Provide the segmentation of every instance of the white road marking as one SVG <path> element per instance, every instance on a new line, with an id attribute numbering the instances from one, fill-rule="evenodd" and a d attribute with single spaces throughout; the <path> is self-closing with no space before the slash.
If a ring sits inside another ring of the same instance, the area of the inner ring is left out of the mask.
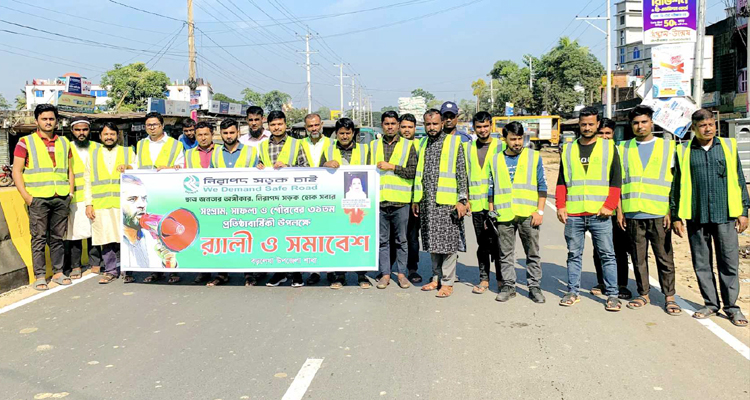
<path id="1" fill-rule="evenodd" d="M 0 309 L 0 314 L 4 314 L 17 308 L 35 301 L 48 296 L 85 281 L 92 278 L 100 276 L 92 273 L 84 276 L 81 278 L 76 280 L 72 280 L 72 284 L 68 285 L 59 285 L 56 287 L 29 297 L 13 304 L 11 304 Z"/>
<path id="2" fill-rule="evenodd" d="M 306 392 L 316 373 L 320 368 L 324 359 L 307 359 L 294 379 L 291 385 L 281 400 L 301 400 Z"/>
<path id="3" fill-rule="evenodd" d="M 748 360 L 750 360 L 750 348 L 717 324 L 709 319 L 694 319 L 700 324 L 708 329 L 718 337 Z M 675 295 L 675 300 L 682 309 L 691 317 L 692 317 L 696 310 L 692 306 L 682 299 L 679 295 Z M 658 281 L 653 277 L 649 275 L 649 281 L 652 286 L 660 290 L 662 289 Z M 547 200 L 546 204 L 556 212 L 557 210 L 554 204 Z M 629 269 L 633 272 L 633 266 L 629 263 Z"/>

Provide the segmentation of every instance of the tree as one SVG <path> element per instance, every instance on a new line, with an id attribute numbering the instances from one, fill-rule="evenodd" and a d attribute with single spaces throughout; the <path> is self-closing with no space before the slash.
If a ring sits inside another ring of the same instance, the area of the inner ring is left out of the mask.
<path id="1" fill-rule="evenodd" d="M 436 99 L 432 99 L 427 102 L 427 109 L 440 109 L 443 102 L 443 101 Z"/>
<path id="2" fill-rule="evenodd" d="M 0 94 L 0 110 L 4 110 L 12 108 L 11 107 L 10 103 L 8 102 L 2 94 Z"/>
<path id="3" fill-rule="evenodd" d="M 418 97 L 420 96 L 425 98 L 426 102 L 429 102 L 435 99 L 435 96 L 431 93 L 426 91 L 426 90 L 419 88 L 415 89 L 411 93 L 413 97 Z"/>
<path id="4" fill-rule="evenodd" d="M 21 94 L 17 95 L 15 99 L 16 109 L 17 110 L 25 110 L 27 107 L 27 101 L 26 94 L 24 89 L 21 89 Z"/>
<path id="5" fill-rule="evenodd" d="M 213 96 L 213 100 L 217 101 L 233 103 L 243 104 L 245 103 L 241 100 L 237 100 L 229 97 L 221 93 L 215 93 Z"/>
<path id="6" fill-rule="evenodd" d="M 320 115 L 322 120 L 326 120 L 330 119 L 331 115 L 331 111 L 329 107 L 321 106 L 315 113 L 319 114 Z"/>
<path id="7" fill-rule="evenodd" d="M 489 75 L 493 79 L 494 99 L 495 106 L 491 113 L 498 115 L 504 114 L 504 107 L 506 102 L 512 102 L 517 109 L 524 110 L 533 110 L 535 107 L 535 101 L 528 84 L 530 71 L 527 67 L 522 68 L 517 64 L 510 60 L 502 60 L 495 63 Z M 530 62 L 534 63 L 538 63 L 536 59 L 532 57 Z"/>
<path id="8" fill-rule="evenodd" d="M 394 111 L 398 112 L 399 110 L 399 108 L 395 106 L 386 106 L 381 108 L 381 113 L 384 113 L 388 111 Z"/>
<path id="9" fill-rule="evenodd" d="M 101 84 L 104 87 L 110 86 L 109 95 L 111 99 L 108 103 L 109 108 L 118 107 L 130 111 L 145 111 L 147 108 L 147 98 L 151 97 L 156 98 L 165 98 L 166 86 L 171 82 L 165 73 L 160 71 L 149 70 L 144 63 L 140 62 L 123 66 L 120 64 L 115 64 L 113 69 L 102 75 Z"/>
<path id="10" fill-rule="evenodd" d="M 281 92 L 277 90 L 274 90 L 263 95 L 263 108 L 269 111 L 276 110 L 282 110 L 282 107 L 287 104 L 291 101 L 291 95 Z"/>
<path id="11" fill-rule="evenodd" d="M 287 118 L 287 124 L 290 126 L 298 122 L 302 122 L 307 114 L 307 109 L 300 109 L 292 108 L 294 109 L 286 110 L 285 114 Z"/>
<path id="12" fill-rule="evenodd" d="M 471 122 L 472 118 L 476 111 L 476 100 L 471 100 L 461 99 L 458 104 L 459 108 L 459 113 L 458 115 L 459 121 L 466 122 Z"/>
<path id="13" fill-rule="evenodd" d="M 265 108 L 263 100 L 263 93 L 256 92 L 249 88 L 244 88 L 241 92 L 245 104 L 249 104 L 261 107 L 261 108 Z"/>
<path id="14" fill-rule="evenodd" d="M 594 55 L 590 53 L 588 48 L 580 46 L 577 41 L 572 41 L 567 37 L 562 37 L 555 48 L 541 57 L 535 69 L 535 75 L 538 81 L 547 78 L 542 84 L 536 84 L 534 88 L 534 97 L 537 104 L 537 112 L 545 111 L 551 114 L 570 115 L 577 105 L 586 104 L 587 95 L 592 94 L 595 102 L 600 100 L 600 93 L 601 77 L 604 73 L 604 67 Z"/>

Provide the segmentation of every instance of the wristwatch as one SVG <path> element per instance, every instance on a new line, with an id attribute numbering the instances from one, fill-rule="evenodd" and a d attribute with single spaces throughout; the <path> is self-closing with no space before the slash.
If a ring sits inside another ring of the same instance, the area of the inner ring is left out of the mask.
<path id="1" fill-rule="evenodd" d="M 545 215 L 544 214 L 544 211 L 542 210 L 537 210 L 537 213 L 541 216 Z"/>

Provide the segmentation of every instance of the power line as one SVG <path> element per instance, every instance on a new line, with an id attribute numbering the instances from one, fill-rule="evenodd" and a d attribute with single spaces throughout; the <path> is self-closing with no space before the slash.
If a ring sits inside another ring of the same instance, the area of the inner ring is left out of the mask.
<path id="1" fill-rule="evenodd" d="M 158 57 L 154 63 L 151 67 L 153 69 L 158 63 L 166 52 L 170 49 L 172 45 L 177 39 L 179 35 L 184 29 L 186 25 L 187 24 L 183 24 L 179 32 L 169 41 L 167 43 L 164 47 L 164 50 L 160 55 L 157 51 L 157 54 L 153 56 L 150 60 L 146 62 L 146 66 L 155 57 L 158 55 Z"/>
<path id="2" fill-rule="evenodd" d="M 64 65 L 76 68 L 80 68 L 86 70 L 98 72 L 104 71 L 98 67 L 95 69 L 89 68 L 81 64 L 74 64 L 63 62 L 53 60 L 49 58 L 44 58 L 32 56 L 11 51 L 10 50 L 0 49 L 0 52 L 3 52 L 29 58 L 47 62 L 53 62 L 58 65 Z M 35 53 L 38 54 L 40 53 Z"/>
<path id="3" fill-rule="evenodd" d="M 182 22 L 186 23 L 187 21 L 184 20 L 171 17 L 161 14 L 142 9 L 135 7 L 113 0 L 108 0 L 112 3 L 131 9 L 144 13 L 163 18 L 180 22 Z"/>

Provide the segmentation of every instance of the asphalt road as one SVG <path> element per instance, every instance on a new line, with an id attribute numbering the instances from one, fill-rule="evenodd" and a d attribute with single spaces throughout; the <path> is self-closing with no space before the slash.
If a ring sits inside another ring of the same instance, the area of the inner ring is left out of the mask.
<path id="1" fill-rule="evenodd" d="M 687 315 L 672 317 L 662 312 L 663 296 L 652 291 L 653 306 L 611 314 L 604 310 L 604 300 L 584 292 L 582 301 L 570 309 L 557 306 L 566 284 L 566 250 L 561 227 L 548 208 L 541 239 L 544 275 L 542 286 L 548 302 L 539 306 L 527 298 L 520 241 L 517 246 L 519 284 L 517 297 L 502 305 L 494 300 L 496 293 L 472 294 L 470 283 L 461 282 L 451 298 L 439 299 L 414 287 L 404 290 L 393 284 L 386 290 L 360 290 L 353 275 L 344 289 L 333 292 L 324 281 L 318 287 L 245 288 L 239 275 L 227 286 L 213 288 L 191 285 L 192 275 L 179 284 L 97 284 L 94 278 L 0 315 L 0 398 L 5 399 L 65 398 L 72 399 L 278 399 L 300 387 L 306 399 L 483 399 L 512 398 L 535 399 L 750 399 L 750 361 L 711 331 Z M 475 284 L 477 276 L 473 230 L 468 228 L 469 252 L 460 255 L 459 278 Z M 307 389 L 304 377 L 294 379 L 308 359 L 323 360 Z M 595 282 L 588 241 L 582 286 L 589 289 Z M 747 346 L 748 332 L 715 318 L 715 322 Z M 427 276 L 429 257 L 423 253 L 419 273 Z"/>

